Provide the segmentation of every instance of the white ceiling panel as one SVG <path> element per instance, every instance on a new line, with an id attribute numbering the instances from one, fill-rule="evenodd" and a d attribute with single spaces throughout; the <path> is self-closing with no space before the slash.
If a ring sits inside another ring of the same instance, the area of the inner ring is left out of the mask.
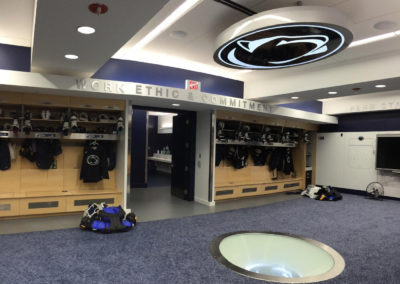
<path id="1" fill-rule="evenodd" d="M 101 2 L 109 6 L 109 11 L 106 15 L 98 16 L 90 13 L 86 7 L 94 1 L 84 0 L 37 0 L 38 6 L 35 25 L 33 30 L 34 8 L 35 0 L 0 0 L 0 43 L 30 46 L 32 42 L 32 31 L 34 30 L 32 58 L 32 71 L 80 76 L 89 76 L 96 71 L 115 53 L 115 58 L 134 60 L 187 69 L 242 80 L 247 83 L 264 81 L 266 89 L 285 78 L 285 84 L 291 84 L 302 74 L 329 73 L 334 67 L 350 65 L 357 61 L 367 61 L 380 56 L 387 56 L 400 52 L 400 36 L 369 44 L 348 49 L 327 59 L 307 65 L 277 70 L 255 71 L 250 72 L 223 67 L 214 62 L 215 40 L 220 33 L 233 24 L 249 16 L 212 0 L 203 0 L 140 50 L 131 52 L 131 48 L 186 0 L 153 0 L 149 1 L 137 0 L 105 0 Z M 400 30 L 400 0 L 302 0 L 303 6 L 314 5 L 336 7 L 348 16 L 351 23 L 350 28 L 357 40 Z M 256 12 L 296 5 L 297 0 L 232 0 Z M 98 30 L 92 36 L 82 36 L 75 31 L 79 25 L 92 25 Z M 396 27 L 386 30 L 376 30 L 373 25 L 381 21 L 391 21 L 397 23 Z M 308 81 L 310 92 L 306 99 L 319 98 L 317 90 L 313 90 L 313 78 L 309 77 Z M 184 31 L 188 35 L 181 39 L 172 39 L 169 34 L 174 31 Z M 67 61 L 63 56 L 67 53 L 75 53 L 81 57 L 76 61 Z M 269 100 L 280 101 L 287 100 L 288 95 L 282 91 L 281 95 Z M 397 76 L 400 77 L 400 68 Z"/>
<path id="2" fill-rule="evenodd" d="M 97 15 L 90 12 L 88 6 L 94 1 L 84 0 L 37 0 L 36 15 L 32 56 L 32 70 L 37 72 L 70 75 L 90 76 L 98 70 L 109 58 L 153 17 L 165 4 L 168 0 L 156 0 L 148 1 L 132 0 L 128 1 L 120 0 L 101 1 L 109 7 L 108 12 L 102 15 Z M 76 32 L 77 27 L 87 25 L 95 28 L 96 32 L 91 35 L 83 35 Z M 64 58 L 64 54 L 75 54 L 79 56 L 79 60 L 68 60 Z"/>
<path id="3" fill-rule="evenodd" d="M 352 60 L 360 58 L 364 58 L 368 59 L 368 56 L 373 56 L 379 54 L 384 54 L 390 52 L 400 52 L 400 37 L 394 37 L 386 40 L 374 42 L 367 45 L 364 45 L 348 48 L 341 53 L 340 53 L 331 57 L 336 61 L 347 61 L 350 57 Z M 400 71 L 400 66 L 399 69 Z"/>
<path id="4" fill-rule="evenodd" d="M 366 20 L 375 18 L 380 17 L 385 15 L 389 15 L 395 12 L 400 12 L 400 0 L 381 0 L 377 1 L 373 0 L 350 0 L 342 3 L 336 6 L 339 9 L 346 13 L 351 19 L 355 23 L 361 22 Z"/>
<path id="5" fill-rule="evenodd" d="M 377 17 L 353 24 L 350 27 L 353 33 L 355 41 L 358 40 L 379 35 L 398 30 L 400 30 L 400 11 L 386 15 Z M 383 21 L 390 21 L 397 24 L 395 27 L 383 30 L 381 30 L 374 28 L 375 24 Z"/>
<path id="6" fill-rule="evenodd" d="M 14 45 L 30 47 L 32 39 L 33 15 L 35 0 L 0 0 L 0 43 Z"/>
<path id="7" fill-rule="evenodd" d="M 249 3 L 250 4 L 246 7 L 250 7 L 253 9 L 257 12 L 265 11 L 266 10 L 278 8 L 291 6 L 295 6 L 298 1 L 294 0 L 279 0 L 275 1 L 267 0 L 263 0 L 253 5 Z M 303 6 L 317 5 L 320 6 L 334 6 L 346 1 L 348 0 L 304 0 L 302 1 L 301 1 Z M 246 1 L 249 2 L 257 2 L 255 1 Z M 237 2 L 241 2 L 243 1 L 239 1 Z"/>

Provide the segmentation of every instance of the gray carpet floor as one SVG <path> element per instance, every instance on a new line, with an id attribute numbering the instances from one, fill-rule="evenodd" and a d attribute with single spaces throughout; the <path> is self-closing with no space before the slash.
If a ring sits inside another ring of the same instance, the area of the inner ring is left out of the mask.
<path id="1" fill-rule="evenodd" d="M 0 283 L 264 283 L 261 281 L 247 278 L 229 270 L 215 261 L 209 252 L 209 245 L 212 239 L 223 233 L 246 230 L 286 232 L 314 239 L 327 244 L 341 253 L 347 263 L 343 274 L 325 283 L 400 283 L 400 202 L 395 200 L 375 201 L 352 195 L 344 195 L 344 200 L 336 202 L 324 202 L 303 198 L 257 207 L 177 219 L 138 223 L 134 230 L 127 233 L 106 235 L 72 229 L 5 235 L 0 235 Z"/>

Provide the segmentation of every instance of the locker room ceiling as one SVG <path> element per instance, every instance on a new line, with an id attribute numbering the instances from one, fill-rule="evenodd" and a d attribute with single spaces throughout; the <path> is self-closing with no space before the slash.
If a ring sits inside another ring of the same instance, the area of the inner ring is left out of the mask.
<path id="1" fill-rule="evenodd" d="M 154 0 L 150 1 L 132 0 L 128 1 L 118 0 L 89 1 L 85 0 L 1 0 L 0 5 L 0 43 L 32 47 L 32 71 L 73 76 L 89 76 L 97 70 L 110 58 L 140 61 L 193 70 L 245 81 L 245 98 L 274 103 L 288 102 L 290 97 L 295 95 L 300 97 L 299 101 L 332 98 L 327 92 L 332 89 L 330 85 L 325 88 L 320 86 L 314 87 L 311 76 L 297 93 L 295 86 L 270 94 L 252 91 L 251 85 L 259 85 L 267 89 L 279 78 L 284 78 L 288 85 L 300 74 L 317 72 L 321 75 L 330 70 L 339 70 L 333 84 L 339 93 L 333 97 L 382 91 L 373 87 L 384 80 L 387 87 L 384 91 L 400 90 L 400 68 L 390 68 L 391 73 L 384 78 L 378 75 L 374 78 L 368 77 L 368 81 L 346 82 L 340 78 L 340 71 L 371 59 L 388 58 L 393 57 L 393 63 L 399 66 L 400 34 L 380 41 L 350 48 L 338 54 L 321 61 L 302 66 L 275 70 L 255 71 L 240 71 L 223 67 L 214 62 L 215 39 L 224 29 L 249 16 L 212 0 L 201 0 L 190 10 L 138 51 L 132 48 L 185 0 Z M 400 0 L 302 0 L 302 6 L 319 5 L 335 7 L 348 16 L 355 41 L 400 30 Z M 297 5 L 295 0 L 233 0 L 257 13 L 270 9 Z M 91 13 L 87 10 L 88 5 L 96 2 L 106 4 L 110 10 L 105 14 L 98 16 Z M 88 24 L 97 30 L 94 34 L 86 36 L 77 33 L 76 27 Z M 63 57 L 68 53 L 79 54 L 79 60 L 68 60 Z M 353 91 L 354 87 L 361 87 L 360 91 Z M 383 26 L 379 29 L 376 24 Z"/>

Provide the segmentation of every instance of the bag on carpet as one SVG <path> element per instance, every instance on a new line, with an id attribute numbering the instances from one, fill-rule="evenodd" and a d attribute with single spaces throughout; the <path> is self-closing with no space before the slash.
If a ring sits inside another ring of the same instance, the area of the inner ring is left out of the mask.
<path id="1" fill-rule="evenodd" d="M 321 189 L 322 188 L 314 185 L 308 185 L 306 189 L 300 193 L 302 194 L 300 195 L 306 196 L 312 199 L 316 199 L 318 197 L 318 193 Z"/>
<path id="2" fill-rule="evenodd" d="M 87 209 L 84 211 L 83 216 L 80 223 L 80 228 L 103 233 L 124 232 L 128 231 L 136 225 L 137 219 L 136 215 L 134 213 L 130 213 L 126 214 L 125 210 L 120 206 L 109 206 L 104 203 L 96 204 L 98 203 L 94 203 L 89 205 Z"/>
<path id="3" fill-rule="evenodd" d="M 316 200 L 333 201 L 341 200 L 342 199 L 342 195 L 337 191 L 330 186 L 324 186 L 323 188 L 318 191 Z"/>

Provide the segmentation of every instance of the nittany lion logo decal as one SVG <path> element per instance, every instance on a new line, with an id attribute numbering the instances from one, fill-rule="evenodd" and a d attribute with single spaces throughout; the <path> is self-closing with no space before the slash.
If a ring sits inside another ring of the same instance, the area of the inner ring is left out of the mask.
<path id="1" fill-rule="evenodd" d="M 100 164 L 100 158 L 96 155 L 89 155 L 86 160 L 87 164 L 92 166 L 96 166 Z"/>
<path id="2" fill-rule="evenodd" d="M 301 65 L 323 59 L 345 48 L 350 43 L 345 41 L 345 38 L 339 30 L 329 27 L 302 24 L 304 25 L 290 25 L 266 28 L 240 36 L 230 41 L 218 49 L 213 58 L 219 63 L 228 67 L 250 69 L 273 69 Z"/>

